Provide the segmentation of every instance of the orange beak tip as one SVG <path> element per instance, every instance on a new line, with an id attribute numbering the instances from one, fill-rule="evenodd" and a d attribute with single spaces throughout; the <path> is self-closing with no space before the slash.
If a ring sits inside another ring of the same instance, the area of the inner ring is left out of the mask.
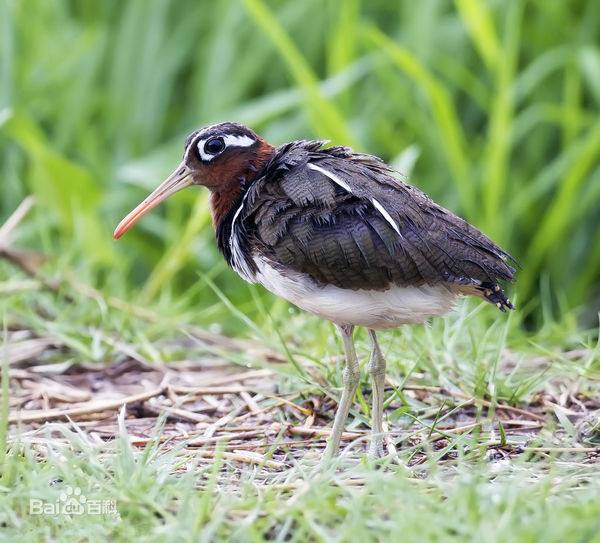
<path id="1" fill-rule="evenodd" d="M 119 227 L 117 227 L 113 233 L 113 240 L 115 241 L 119 239 L 122 236 L 124 232 L 120 231 Z"/>
<path id="2" fill-rule="evenodd" d="M 123 219 L 116 227 L 113 234 L 113 239 L 116 240 L 123 236 L 140 218 L 169 196 L 194 183 L 190 180 L 191 172 L 183 163 L 142 202 Z"/>

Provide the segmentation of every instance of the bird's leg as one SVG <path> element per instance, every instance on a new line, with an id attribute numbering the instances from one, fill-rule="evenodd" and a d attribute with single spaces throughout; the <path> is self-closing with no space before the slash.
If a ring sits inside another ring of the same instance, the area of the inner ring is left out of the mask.
<path id="1" fill-rule="evenodd" d="M 360 369 L 353 342 L 353 334 L 354 326 L 348 325 L 336 325 L 341 335 L 346 359 L 346 365 L 343 374 L 343 379 L 344 387 L 342 395 L 335 417 L 333 428 L 327 445 L 326 456 L 331 458 L 338 454 L 342 432 L 343 432 L 350 408 L 358 386 L 360 378 Z"/>
<path id="2" fill-rule="evenodd" d="M 368 455 L 374 457 L 380 457 L 384 456 L 383 441 L 383 409 L 386 361 L 381 351 L 375 330 L 368 329 L 369 338 L 371 345 L 371 354 L 368 369 L 372 382 L 372 434 L 369 448 Z"/>

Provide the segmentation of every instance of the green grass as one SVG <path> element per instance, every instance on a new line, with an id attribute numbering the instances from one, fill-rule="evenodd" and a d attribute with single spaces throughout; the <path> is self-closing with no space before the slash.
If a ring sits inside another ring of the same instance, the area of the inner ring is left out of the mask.
<path id="1" fill-rule="evenodd" d="M 212 469 L 198 471 L 189 460 L 175 476 L 171 470 L 182 461 L 169 454 L 161 455 L 160 447 L 150 446 L 146 455 L 133 450 L 124 436 L 101 449 L 91 449 L 72 432 L 67 432 L 70 448 L 54 451 L 41 467 L 31 452 L 24 450 L 20 460 L 12 459 L 13 476 L 22 480 L 21 490 L 11 493 L 11 510 L 4 509 L 4 519 L 13 526 L 19 518 L 27 518 L 27 523 L 3 531 L 13 541 L 81 540 L 150 541 L 262 541 L 266 537 L 270 540 L 307 541 L 369 541 L 394 540 L 401 534 L 407 540 L 432 541 L 457 541 L 474 540 L 490 542 L 531 541 L 595 541 L 600 526 L 597 477 L 589 466 L 557 462 L 551 467 L 518 461 L 507 464 L 482 461 L 474 467 L 463 464 L 441 468 L 433 462 L 413 470 L 391 466 L 372 467 L 365 463 L 339 473 L 332 467 L 321 469 L 302 461 L 285 473 L 273 477 L 267 484 L 255 480 L 251 470 L 239 475 L 216 462 Z M 115 499 L 121 518 L 102 515 L 64 517 L 28 516 L 28 500 L 31 495 L 53 503 L 67 486 L 80 489 L 90 499 Z"/>
<path id="2" fill-rule="evenodd" d="M 94 2 L 53 0 L 0 0 L 0 225 L 29 194 L 35 197 L 35 208 L 1 244 L 44 254 L 38 278 L 28 277 L 4 260 L 0 260 L 0 312 L 7 331 L 15 326 L 56 337 L 64 349 L 43 355 L 35 363 L 113 363 L 125 358 L 113 341 L 116 337 L 150 364 L 186 358 L 191 352 L 169 342 L 189 338 L 190 326 L 250 339 L 279 354 L 286 362 L 274 365 L 281 390 L 337 397 L 342 380 L 341 346 L 331 326 L 240 280 L 225 264 L 215 245 L 205 190 L 183 191 L 147 216 L 117 244 L 110 239 L 115 224 L 177 165 L 188 132 L 220 119 L 247 123 L 275 144 L 299 138 L 321 138 L 378 155 L 402 169 L 418 187 L 489 234 L 522 263 L 516 285 L 507 287 L 519 310 L 507 316 L 477 302 L 461 302 L 459 311 L 447 320 L 384 334 L 381 339 L 395 384 L 443 387 L 457 396 L 431 395 L 421 399 L 400 388 L 386 399 L 399 405 L 388 422 L 395 427 L 434 424 L 471 397 L 479 422 L 488 423 L 498 402 L 526 408 L 543 398 L 598 398 L 598 315 L 600 308 L 600 126 L 597 113 L 600 102 L 599 4 L 591 2 L 440 0 L 409 2 L 239 0 L 230 2 L 144 0 Z M 579 455 L 526 453 L 508 461 L 490 461 L 485 452 L 491 438 L 484 430 L 450 438 L 445 451 L 403 441 L 399 446 L 401 465 L 359 461 L 320 467 L 301 454 L 288 470 L 265 477 L 221 459 L 210 468 L 199 467 L 183 446 L 171 448 L 155 440 L 142 449 L 130 446 L 125 423 L 113 442 L 96 443 L 69 424 L 53 424 L 35 436 L 6 429 L 9 366 L 3 363 L 0 429 L 0 536 L 14 541 L 157 540 L 375 540 L 538 541 L 598 541 L 597 467 Z M 116 500 L 121 522 L 109 515 L 71 518 L 28 515 L 29 497 L 36 496 L 53 502 L 68 485 L 89 496 Z M 535 446 L 597 446 L 597 431 L 581 437 L 573 415 L 553 407 Z M 217 350 L 210 352 L 254 368 L 269 363 L 248 353 Z M 368 391 L 358 397 L 352 413 L 357 427 L 369 417 Z M 368 357 L 367 337 L 359 331 L 356 343 L 361 361 Z M 425 450 L 427 463 L 409 467 L 409 460 Z M 586 353 L 575 361 L 566 354 L 576 348 Z M 511 440 L 502 428 L 493 440 Z"/>
<path id="3" fill-rule="evenodd" d="M 543 394 L 555 403 L 566 390 L 592 406 L 599 394 L 600 354 L 595 331 L 581 332 L 572 318 L 560 323 L 550 322 L 534 336 L 523 332 L 519 314 L 501 315 L 494 307 L 464 300 L 456 313 L 427 327 L 412 326 L 380 335 L 391 379 L 402 386 L 386 395 L 387 402 L 398 402 L 401 407 L 387 415 L 389 427 L 406 431 L 397 443 L 400 466 L 387 459 L 373 464 L 357 453 L 321 466 L 311 450 L 293 449 L 288 456 L 289 466 L 282 470 L 260 470 L 217 457 L 212 464 L 198 466 L 200 449 L 186 449 L 186 439 L 162 441 L 164 418 L 158 417 L 147 445 L 131 446 L 128 419 L 120 418 L 119 431 L 111 441 L 99 441 L 77 424 L 50 422 L 33 432 L 13 426 L 0 470 L 0 517 L 5 535 L 14 541 L 129 540 L 147 541 L 262 540 L 386 540 L 400 533 L 408 540 L 538 541 L 593 540 L 599 527 L 597 463 L 578 452 L 561 453 L 561 448 L 596 447 L 598 431 L 578 434 L 580 417 L 559 406 L 549 411 L 538 437 L 488 432 L 495 410 L 475 409 L 480 429 L 447 436 L 446 442 L 411 442 L 419 423 L 434 429 L 453 420 L 453 414 L 482 400 L 529 409 Z M 240 334 L 275 352 L 305 361 L 301 372 L 291 362 L 272 364 L 247 352 L 178 346 L 193 328 L 195 309 L 182 300 L 165 297 L 141 308 L 93 290 L 72 277 L 55 291 L 28 282 L 13 268 L 12 278 L 0 283 L 5 296 L 6 326 L 12 330 L 25 328 L 40 336 L 52 334 L 62 348 L 36 363 L 96 363 L 109 365 L 127 360 L 126 349 L 114 345 L 115 338 L 149 363 L 218 354 L 243 366 L 268 367 L 276 372 L 279 392 L 301 392 L 304 397 L 337 395 L 342 382 L 341 346 L 331 325 L 283 305 L 271 308 L 268 318 L 257 327 L 223 295 L 220 309 L 245 328 Z M 114 500 L 119 515 L 30 515 L 30 498 L 53 503 L 69 488 L 79 488 L 88 500 Z M 488 452 L 490 445 L 505 443 L 515 446 L 546 447 L 548 452 L 531 452 L 499 460 Z M 369 422 L 368 397 L 356 399 L 348 428 Z M 415 396 L 409 390 L 413 386 L 441 386 L 451 394 Z M 366 333 L 356 335 L 358 355 L 364 364 L 369 356 Z M 575 348 L 584 352 L 575 362 L 564 353 Z M 254 297 L 255 311 L 261 310 L 262 298 Z M 417 455 L 424 455 L 424 463 L 411 464 Z M 367 390 L 369 383 L 364 374 L 360 389 Z"/>

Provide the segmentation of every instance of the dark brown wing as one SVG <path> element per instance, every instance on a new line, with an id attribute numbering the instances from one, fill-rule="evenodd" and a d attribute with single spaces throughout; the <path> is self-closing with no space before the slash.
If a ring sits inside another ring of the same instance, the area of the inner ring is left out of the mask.
<path id="1" fill-rule="evenodd" d="M 391 284 L 400 286 L 445 283 L 475 287 L 494 292 L 498 280 L 513 280 L 515 270 L 507 262 L 514 260 L 488 238 L 468 223 L 436 204 L 422 192 L 392 176 L 388 168 L 374 157 L 354 154 L 345 148 L 334 148 L 318 151 L 300 146 L 281 154 L 287 160 L 271 165 L 271 171 L 249 189 L 244 207 L 243 222 L 250 246 L 274 263 L 309 275 L 318 281 L 344 288 L 386 290 Z"/>

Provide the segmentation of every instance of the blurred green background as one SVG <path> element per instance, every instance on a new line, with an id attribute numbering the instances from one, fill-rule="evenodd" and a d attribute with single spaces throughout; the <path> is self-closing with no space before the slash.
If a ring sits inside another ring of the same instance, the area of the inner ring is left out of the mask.
<path id="1" fill-rule="evenodd" d="M 410 182 L 487 233 L 519 260 L 523 268 L 510 291 L 531 328 L 575 310 L 582 325 L 594 326 L 600 306 L 600 60 L 599 39 L 600 3 L 587 1 L 505 0 L 341 1 L 305 0 L 301 2 L 161 0 L 0 0 L 0 221 L 4 221 L 27 195 L 35 195 L 36 208 L 20 226 L 15 246 L 39 250 L 51 258 L 46 265 L 55 276 L 67 271 L 105 291 L 143 304 L 164 297 L 198 308 L 197 324 L 229 323 L 227 304 L 219 303 L 218 288 L 242 311 L 256 318 L 262 303 L 279 303 L 260 289 L 252 289 L 229 270 L 216 250 L 204 189 L 188 189 L 145 217 L 117 244 L 111 234 L 117 222 L 179 163 L 186 134 L 201 126 L 226 119 L 248 124 L 276 145 L 294 139 L 323 138 L 380 156 L 410 176 Z M 9 266 L 1 267 L 0 274 L 14 273 Z"/>

